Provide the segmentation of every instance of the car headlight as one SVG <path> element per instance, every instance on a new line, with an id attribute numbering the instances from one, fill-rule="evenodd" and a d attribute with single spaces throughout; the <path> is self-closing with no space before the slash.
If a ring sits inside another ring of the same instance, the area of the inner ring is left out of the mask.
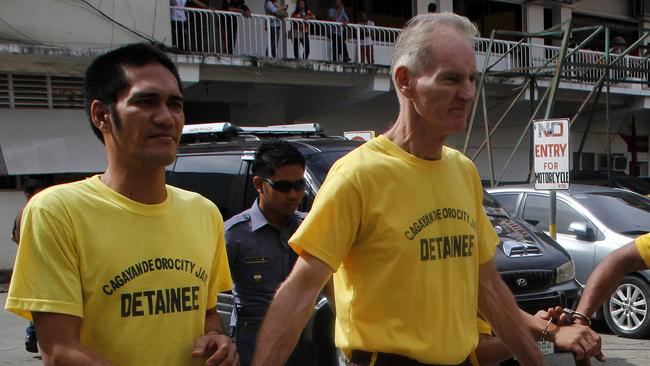
<path id="1" fill-rule="evenodd" d="M 569 260 L 561 265 L 555 269 L 556 275 L 556 284 L 560 284 L 575 279 L 575 268 L 573 260 Z"/>

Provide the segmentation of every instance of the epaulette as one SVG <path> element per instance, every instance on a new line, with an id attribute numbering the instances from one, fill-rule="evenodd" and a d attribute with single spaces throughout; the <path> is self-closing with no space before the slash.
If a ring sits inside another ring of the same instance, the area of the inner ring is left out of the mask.
<path id="1" fill-rule="evenodd" d="M 225 222 L 224 223 L 224 230 L 228 230 L 232 227 L 240 223 L 242 223 L 250 220 L 251 218 L 250 214 L 247 212 L 243 212 L 239 214 L 232 217 Z"/>

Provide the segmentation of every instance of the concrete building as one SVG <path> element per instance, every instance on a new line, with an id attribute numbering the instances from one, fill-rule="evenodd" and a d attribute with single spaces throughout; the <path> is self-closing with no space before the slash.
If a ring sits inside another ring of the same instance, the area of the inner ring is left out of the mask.
<path id="1" fill-rule="evenodd" d="M 431 2 L 437 3 L 437 11 L 453 11 L 467 16 L 477 24 L 483 38 L 477 42 L 477 65 L 481 68 L 486 58 L 489 36 L 493 29 L 535 33 L 572 19 L 574 28 L 607 24 L 612 39 L 623 40 L 622 49 L 637 40 L 648 25 L 650 7 L 644 9 L 645 1 L 625 0 L 394 0 L 344 0 L 350 23 L 343 34 L 350 60 L 344 63 L 331 44 L 341 41 L 341 25 L 327 21 L 329 0 L 313 0 L 308 3 L 318 19 L 307 23 L 288 17 L 279 22 L 264 13 L 264 0 L 247 0 L 252 16 L 218 10 L 171 8 L 168 1 L 146 0 L 107 0 L 67 1 L 41 0 L 3 0 L 0 4 L 0 182 L 0 249 L 0 269 L 12 267 L 15 246 L 9 241 L 9 227 L 23 196 L 17 193 L 22 177 L 37 174 L 53 174 L 52 183 L 73 178 L 60 173 L 89 173 L 103 170 L 105 163 L 103 148 L 92 134 L 83 111 L 82 87 L 84 70 L 93 56 L 125 43 L 147 41 L 165 48 L 178 64 L 185 92 L 187 122 L 229 121 L 242 125 L 267 125 L 311 121 L 319 123 L 329 135 L 351 130 L 385 131 L 395 118 L 398 108 L 388 69 L 393 45 L 400 28 L 413 14 L 424 13 Z M 648 110 L 650 91 L 645 83 L 650 69 L 642 47 L 623 60 L 629 66 L 621 80 L 610 87 L 611 150 L 622 159 L 617 167 L 629 173 L 630 151 L 635 151 L 640 176 L 648 176 Z M 491 140 L 495 173 L 500 173 L 529 120 L 533 103 L 550 86 L 549 78 L 539 78 L 501 123 Z M 581 154 L 575 156 L 575 167 L 586 170 L 606 168 L 607 140 L 604 95 L 597 106 Z M 487 120 L 493 126 L 525 83 L 525 77 L 489 77 L 485 88 Z M 596 85 L 596 77 L 562 81 L 559 86 L 553 117 L 571 117 Z M 505 71 L 530 62 L 543 62 L 559 51 L 560 39 L 536 38 L 496 65 Z M 502 181 L 528 180 L 530 139 L 525 137 Z M 593 50 L 575 54 L 587 64 L 603 55 L 606 40 L 601 33 L 588 46 Z M 478 113 L 467 151 L 471 157 L 484 139 L 482 112 Z M 576 153 L 589 119 L 580 116 L 571 129 L 571 150 Z M 516 44 L 514 36 L 502 36 L 493 46 L 492 58 Z M 489 177 L 490 170 L 485 150 L 475 158 L 482 176 Z M 620 137 L 634 125 L 636 137 L 634 150 Z M 309 58 L 305 60 L 305 46 L 300 42 L 295 56 L 293 45 L 307 34 L 310 40 Z M 376 27 L 354 25 L 363 9 Z M 276 50 L 270 50 L 272 28 L 279 23 Z M 449 140 L 452 146 L 463 148 L 465 135 L 459 135 Z M 170 13 L 182 12 L 183 22 L 170 22 Z M 372 60 L 362 56 L 363 50 L 372 43 Z M 216 9 L 222 9 L 221 0 L 204 1 Z M 289 5 L 289 14 L 296 8 L 295 0 L 281 0 Z M 575 35 L 575 45 L 587 36 Z"/>

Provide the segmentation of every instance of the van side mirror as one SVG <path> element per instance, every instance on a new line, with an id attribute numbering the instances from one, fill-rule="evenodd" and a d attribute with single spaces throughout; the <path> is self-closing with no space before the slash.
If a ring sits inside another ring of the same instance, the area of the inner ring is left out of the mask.
<path id="1" fill-rule="evenodd" d="M 576 236 L 579 240 L 591 242 L 595 241 L 595 234 L 592 228 L 588 227 L 587 223 L 583 222 L 572 222 L 569 226 L 568 231 Z"/>

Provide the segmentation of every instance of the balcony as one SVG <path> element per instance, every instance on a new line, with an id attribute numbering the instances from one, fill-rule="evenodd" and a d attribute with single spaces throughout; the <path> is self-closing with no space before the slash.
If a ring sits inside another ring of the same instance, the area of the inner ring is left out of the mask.
<path id="1" fill-rule="evenodd" d="M 340 64 L 361 67 L 369 66 L 388 71 L 396 39 L 401 30 L 393 28 L 338 23 L 334 22 L 288 18 L 281 19 L 271 16 L 253 14 L 248 17 L 232 12 L 171 7 L 172 11 L 184 12 L 187 22 L 172 22 L 172 44 L 177 53 L 189 55 L 214 56 L 221 60 L 225 58 L 264 61 L 290 61 L 316 65 L 320 71 L 324 65 Z M 535 71 L 538 79 L 551 78 L 554 72 L 560 47 L 549 46 L 532 43 L 522 43 L 500 40 L 495 40 L 492 44 L 489 63 L 490 75 L 513 78 L 521 77 L 523 73 Z M 563 72 L 563 87 L 580 89 L 591 88 L 605 72 L 605 52 L 569 49 Z M 650 75 L 650 61 L 649 57 L 624 56 L 610 69 L 610 78 L 617 88 L 633 90 L 646 89 Z M 482 70 L 490 45 L 489 39 L 477 38 L 475 42 L 477 69 Z M 613 61 L 619 56 L 610 52 L 609 58 Z"/>

